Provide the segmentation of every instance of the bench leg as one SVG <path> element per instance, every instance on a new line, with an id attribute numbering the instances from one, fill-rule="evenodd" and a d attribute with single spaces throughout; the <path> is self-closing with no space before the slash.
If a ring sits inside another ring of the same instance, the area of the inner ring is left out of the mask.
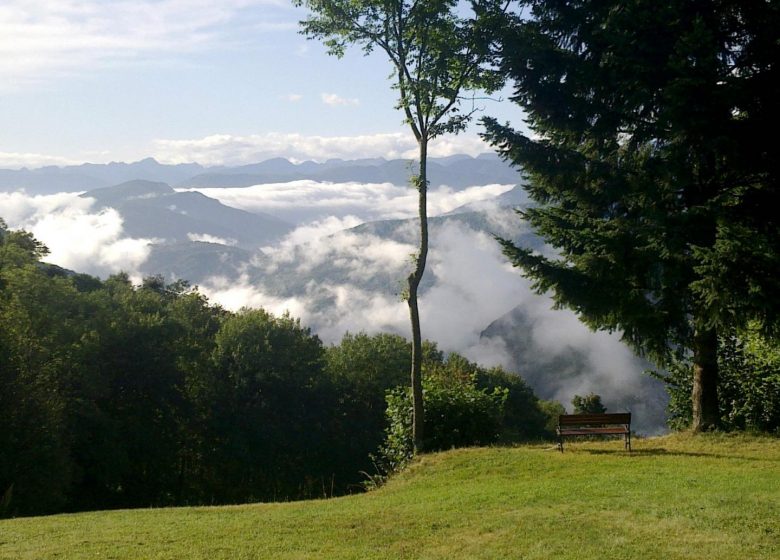
<path id="1" fill-rule="evenodd" d="M 561 453 L 563 453 L 563 438 L 560 434 L 558 437 L 558 448 Z"/>
<path id="2" fill-rule="evenodd" d="M 625 448 L 630 452 L 632 451 L 631 446 L 631 438 L 630 431 L 626 433 L 625 438 Z"/>

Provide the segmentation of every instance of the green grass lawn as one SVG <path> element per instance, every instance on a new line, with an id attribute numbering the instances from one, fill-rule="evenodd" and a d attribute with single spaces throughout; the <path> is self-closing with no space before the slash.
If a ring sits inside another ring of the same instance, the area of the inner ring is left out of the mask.
<path id="1" fill-rule="evenodd" d="M 85 513 L 0 521 L 0 559 L 90 558 L 229 559 L 388 558 L 470 559 L 474 558 L 557 559 L 773 559 L 780 558 L 780 439 L 739 435 L 678 435 L 634 441 L 634 453 L 623 452 L 621 440 L 570 444 L 562 455 L 549 445 L 509 448 L 467 449 L 425 456 L 383 488 L 367 494 L 328 500 L 222 507 L 179 508 Z"/>

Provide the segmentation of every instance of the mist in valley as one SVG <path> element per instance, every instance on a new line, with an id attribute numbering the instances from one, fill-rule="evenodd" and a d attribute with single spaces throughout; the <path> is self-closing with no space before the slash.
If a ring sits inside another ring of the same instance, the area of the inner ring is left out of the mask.
<path id="1" fill-rule="evenodd" d="M 33 195 L 20 191 L 0 194 L 0 207 L 9 227 L 29 230 L 50 248 L 47 260 L 62 267 L 103 277 L 123 270 L 136 282 L 149 275 L 162 274 L 168 280 L 187 279 L 213 302 L 232 310 L 244 307 L 262 307 L 276 314 L 288 312 L 316 332 L 325 343 L 337 343 L 346 332 L 409 334 L 408 310 L 401 296 L 416 245 L 415 190 L 390 183 L 320 183 L 310 179 L 237 188 L 178 188 L 164 193 L 140 184 L 138 193 L 126 192 L 110 206 L 91 192 Z M 568 408 L 574 394 L 598 393 L 610 411 L 632 410 L 640 433 L 662 432 L 666 397 L 661 383 L 643 373 L 650 366 L 619 341 L 619 333 L 590 332 L 569 310 L 553 310 L 550 298 L 533 293 L 527 280 L 507 263 L 494 236 L 504 237 L 546 253 L 551 251 L 524 224 L 508 202 L 524 200 L 513 184 L 490 184 L 463 188 L 435 187 L 430 192 L 431 250 L 420 302 L 423 335 L 447 352 L 457 352 L 485 366 L 501 366 L 526 378 L 540 398 L 560 400 Z M 229 230 L 234 211 L 243 211 L 241 219 L 268 216 L 283 224 L 274 242 L 255 241 Z M 182 229 L 141 235 L 138 204 L 153 204 L 157 210 L 167 212 Z M 194 192 L 225 209 L 224 223 L 210 223 L 191 206 Z"/>

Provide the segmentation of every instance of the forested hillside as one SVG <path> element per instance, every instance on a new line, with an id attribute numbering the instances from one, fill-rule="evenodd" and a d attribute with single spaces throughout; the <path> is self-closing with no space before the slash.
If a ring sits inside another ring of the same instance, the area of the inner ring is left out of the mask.
<path id="1" fill-rule="evenodd" d="M 47 249 L 26 232 L 10 230 L 0 221 L 0 419 L 0 515 L 179 504 L 238 503 L 340 494 L 361 490 L 365 472 L 377 473 L 369 454 L 377 452 L 385 436 L 385 391 L 405 382 L 409 369 L 409 344 L 401 336 L 346 334 L 339 344 L 327 347 L 297 320 L 286 315 L 277 317 L 260 309 L 230 312 L 212 304 L 182 281 L 170 284 L 151 276 L 136 286 L 122 273 L 103 280 L 40 262 Z M 445 386 L 496 404 L 478 441 L 537 439 L 546 433 L 545 407 L 519 377 L 497 369 L 485 370 L 454 354 L 446 357 L 432 344 L 426 346 L 426 369 Z M 473 415 L 468 412 L 455 430 L 467 434 Z"/>

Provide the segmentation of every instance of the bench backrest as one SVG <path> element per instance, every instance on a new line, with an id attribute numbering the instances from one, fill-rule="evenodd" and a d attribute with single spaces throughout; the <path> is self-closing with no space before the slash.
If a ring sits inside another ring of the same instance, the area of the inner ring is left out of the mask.
<path id="1" fill-rule="evenodd" d="M 631 413 L 605 413 L 603 414 L 585 414 L 559 415 L 559 425 L 563 426 L 568 425 L 586 426 L 587 425 L 599 425 L 622 424 L 630 425 L 631 419 Z"/>

